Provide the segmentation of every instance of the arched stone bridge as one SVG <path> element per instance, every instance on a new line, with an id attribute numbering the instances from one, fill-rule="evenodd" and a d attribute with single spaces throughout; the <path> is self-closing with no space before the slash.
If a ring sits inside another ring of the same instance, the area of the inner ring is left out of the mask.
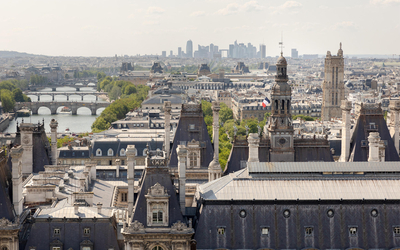
<path id="1" fill-rule="evenodd" d="M 26 92 L 25 94 L 29 96 L 37 96 L 38 99 L 37 100 L 39 103 L 41 95 L 42 96 L 51 96 L 53 101 L 55 100 L 55 96 L 66 96 L 68 102 L 70 96 L 80 96 L 82 101 L 84 100 L 84 96 L 94 96 L 96 97 L 96 101 L 98 101 L 98 97 L 101 95 L 107 95 L 107 93 L 105 92 Z"/>
<path id="2" fill-rule="evenodd" d="M 107 102 L 95 102 L 91 103 L 87 102 L 17 102 L 15 105 L 14 109 L 17 110 L 24 108 L 31 110 L 33 115 L 38 114 L 38 112 L 39 108 L 44 107 L 50 109 L 52 115 L 57 114 L 57 109 L 60 107 L 67 107 L 72 110 L 72 115 L 76 115 L 79 108 L 87 108 L 91 110 L 91 115 L 96 115 L 98 109 L 101 108 L 105 108 L 107 107 L 111 104 Z"/>

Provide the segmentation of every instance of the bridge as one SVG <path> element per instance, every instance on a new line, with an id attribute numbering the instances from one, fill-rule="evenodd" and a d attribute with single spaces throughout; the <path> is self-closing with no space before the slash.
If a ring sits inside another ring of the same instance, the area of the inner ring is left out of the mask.
<path id="1" fill-rule="evenodd" d="M 72 115 L 76 115 L 79 108 L 87 108 L 91 110 L 91 115 L 96 115 L 98 109 L 101 108 L 105 108 L 107 107 L 111 104 L 107 102 L 95 102 L 91 103 L 87 102 L 17 102 L 14 107 L 15 110 L 23 109 L 22 108 L 31 110 L 33 115 L 37 115 L 38 113 L 39 108 L 44 107 L 50 109 L 52 115 L 57 114 L 57 109 L 60 107 L 67 107 L 72 110 Z"/>
<path id="2" fill-rule="evenodd" d="M 68 102 L 70 96 L 80 96 L 82 101 L 84 100 L 84 96 L 94 96 L 96 97 L 96 101 L 98 101 L 98 97 L 101 95 L 107 95 L 107 93 L 105 92 L 26 92 L 25 95 L 37 96 L 38 99 L 37 100 L 39 103 L 41 95 L 42 96 L 51 96 L 53 101 L 55 100 L 55 96 L 66 96 Z"/>

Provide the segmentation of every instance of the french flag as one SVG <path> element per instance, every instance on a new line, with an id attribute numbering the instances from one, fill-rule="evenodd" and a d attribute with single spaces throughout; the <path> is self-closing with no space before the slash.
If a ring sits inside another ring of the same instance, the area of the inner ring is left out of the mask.
<path id="1" fill-rule="evenodd" d="M 262 105 L 264 108 L 271 103 L 270 102 L 270 101 L 267 97 L 263 100 Z"/>

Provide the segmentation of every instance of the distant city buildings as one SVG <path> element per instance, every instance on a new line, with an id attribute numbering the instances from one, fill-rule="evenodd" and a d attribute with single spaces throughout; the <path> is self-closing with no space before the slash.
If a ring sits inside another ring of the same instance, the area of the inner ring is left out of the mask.
<path id="1" fill-rule="evenodd" d="M 188 40 L 186 46 L 186 57 L 191 58 L 193 57 L 193 44 L 191 40 Z"/>
<path id="2" fill-rule="evenodd" d="M 266 58 L 266 45 L 265 44 L 261 44 L 260 47 L 260 58 Z"/>
<path id="3" fill-rule="evenodd" d="M 297 49 L 293 48 L 295 49 L 291 49 L 291 57 L 294 58 L 298 58 L 298 53 Z"/>

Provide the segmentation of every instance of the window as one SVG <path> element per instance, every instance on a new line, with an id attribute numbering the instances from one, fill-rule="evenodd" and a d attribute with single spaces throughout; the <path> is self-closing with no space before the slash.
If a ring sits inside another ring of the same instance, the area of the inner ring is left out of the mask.
<path id="1" fill-rule="evenodd" d="M 112 160 L 109 160 L 109 165 L 112 166 Z"/>
<path id="2" fill-rule="evenodd" d="M 163 215 L 162 206 L 158 204 L 153 207 L 152 215 L 153 213 L 153 218 L 152 222 L 155 224 L 159 224 L 163 223 Z"/>
<path id="3" fill-rule="evenodd" d="M 121 165 L 125 165 L 125 160 L 121 160 Z"/>
<path id="4" fill-rule="evenodd" d="M 75 152 L 72 152 L 72 156 L 75 156 Z"/>
<path id="5" fill-rule="evenodd" d="M 313 234 L 313 227 L 306 227 L 305 230 L 305 236 L 312 236 Z"/>
<path id="6" fill-rule="evenodd" d="M 349 227 L 349 232 L 350 236 L 357 236 L 357 227 Z"/>
<path id="7" fill-rule="evenodd" d="M 393 227 L 393 230 L 394 236 L 399 237 L 400 235 L 400 226 L 395 226 L 397 227 Z"/>
<path id="8" fill-rule="evenodd" d="M 223 227 L 219 227 L 217 231 L 218 233 L 218 235 L 225 235 L 225 228 Z"/>
<path id="9" fill-rule="evenodd" d="M 190 164 L 188 165 L 191 167 L 196 167 L 197 165 L 197 153 L 193 152 L 192 151 L 189 155 Z"/>
<path id="10" fill-rule="evenodd" d="M 286 209 L 285 211 L 284 209 L 283 215 L 285 218 L 289 218 L 290 216 L 290 210 Z"/>
<path id="11" fill-rule="evenodd" d="M 191 130 L 195 130 L 195 124 L 189 124 L 189 129 Z"/>
<path id="12" fill-rule="evenodd" d="M 0 249 L 3 250 L 8 250 L 8 247 L 4 246 Z"/>
<path id="13" fill-rule="evenodd" d="M 97 149 L 96 152 L 96 156 L 102 156 L 102 153 L 101 149 Z"/>
<path id="14" fill-rule="evenodd" d="M 90 234 L 90 228 L 84 228 L 83 232 L 84 236 L 89 236 Z"/>
<path id="15" fill-rule="evenodd" d="M 109 156 L 113 156 L 113 151 L 110 147 L 107 152 L 108 157 Z"/>
<path id="16" fill-rule="evenodd" d="M 125 156 L 126 151 L 125 153 L 125 149 L 122 148 L 120 151 L 120 156 Z"/>
<path id="17" fill-rule="evenodd" d="M 61 247 L 52 247 L 52 250 L 61 250 Z"/>
<path id="18" fill-rule="evenodd" d="M 267 227 L 262 227 L 261 230 L 261 234 L 264 235 L 269 235 L 269 228 Z"/>
<path id="19" fill-rule="evenodd" d="M 54 231 L 54 236 L 59 236 L 60 234 L 60 229 L 59 228 L 55 228 Z"/>
<path id="20" fill-rule="evenodd" d="M 91 247 L 82 247 L 82 250 L 91 250 Z"/>
<path id="21" fill-rule="evenodd" d="M 155 246 L 155 248 L 154 246 L 152 250 L 163 250 L 163 248 L 159 246 Z"/>
<path id="22" fill-rule="evenodd" d="M 82 152 L 82 156 L 84 156 L 84 152 Z"/>
<path id="23" fill-rule="evenodd" d="M 127 202 L 127 193 L 121 193 L 121 202 Z"/>

